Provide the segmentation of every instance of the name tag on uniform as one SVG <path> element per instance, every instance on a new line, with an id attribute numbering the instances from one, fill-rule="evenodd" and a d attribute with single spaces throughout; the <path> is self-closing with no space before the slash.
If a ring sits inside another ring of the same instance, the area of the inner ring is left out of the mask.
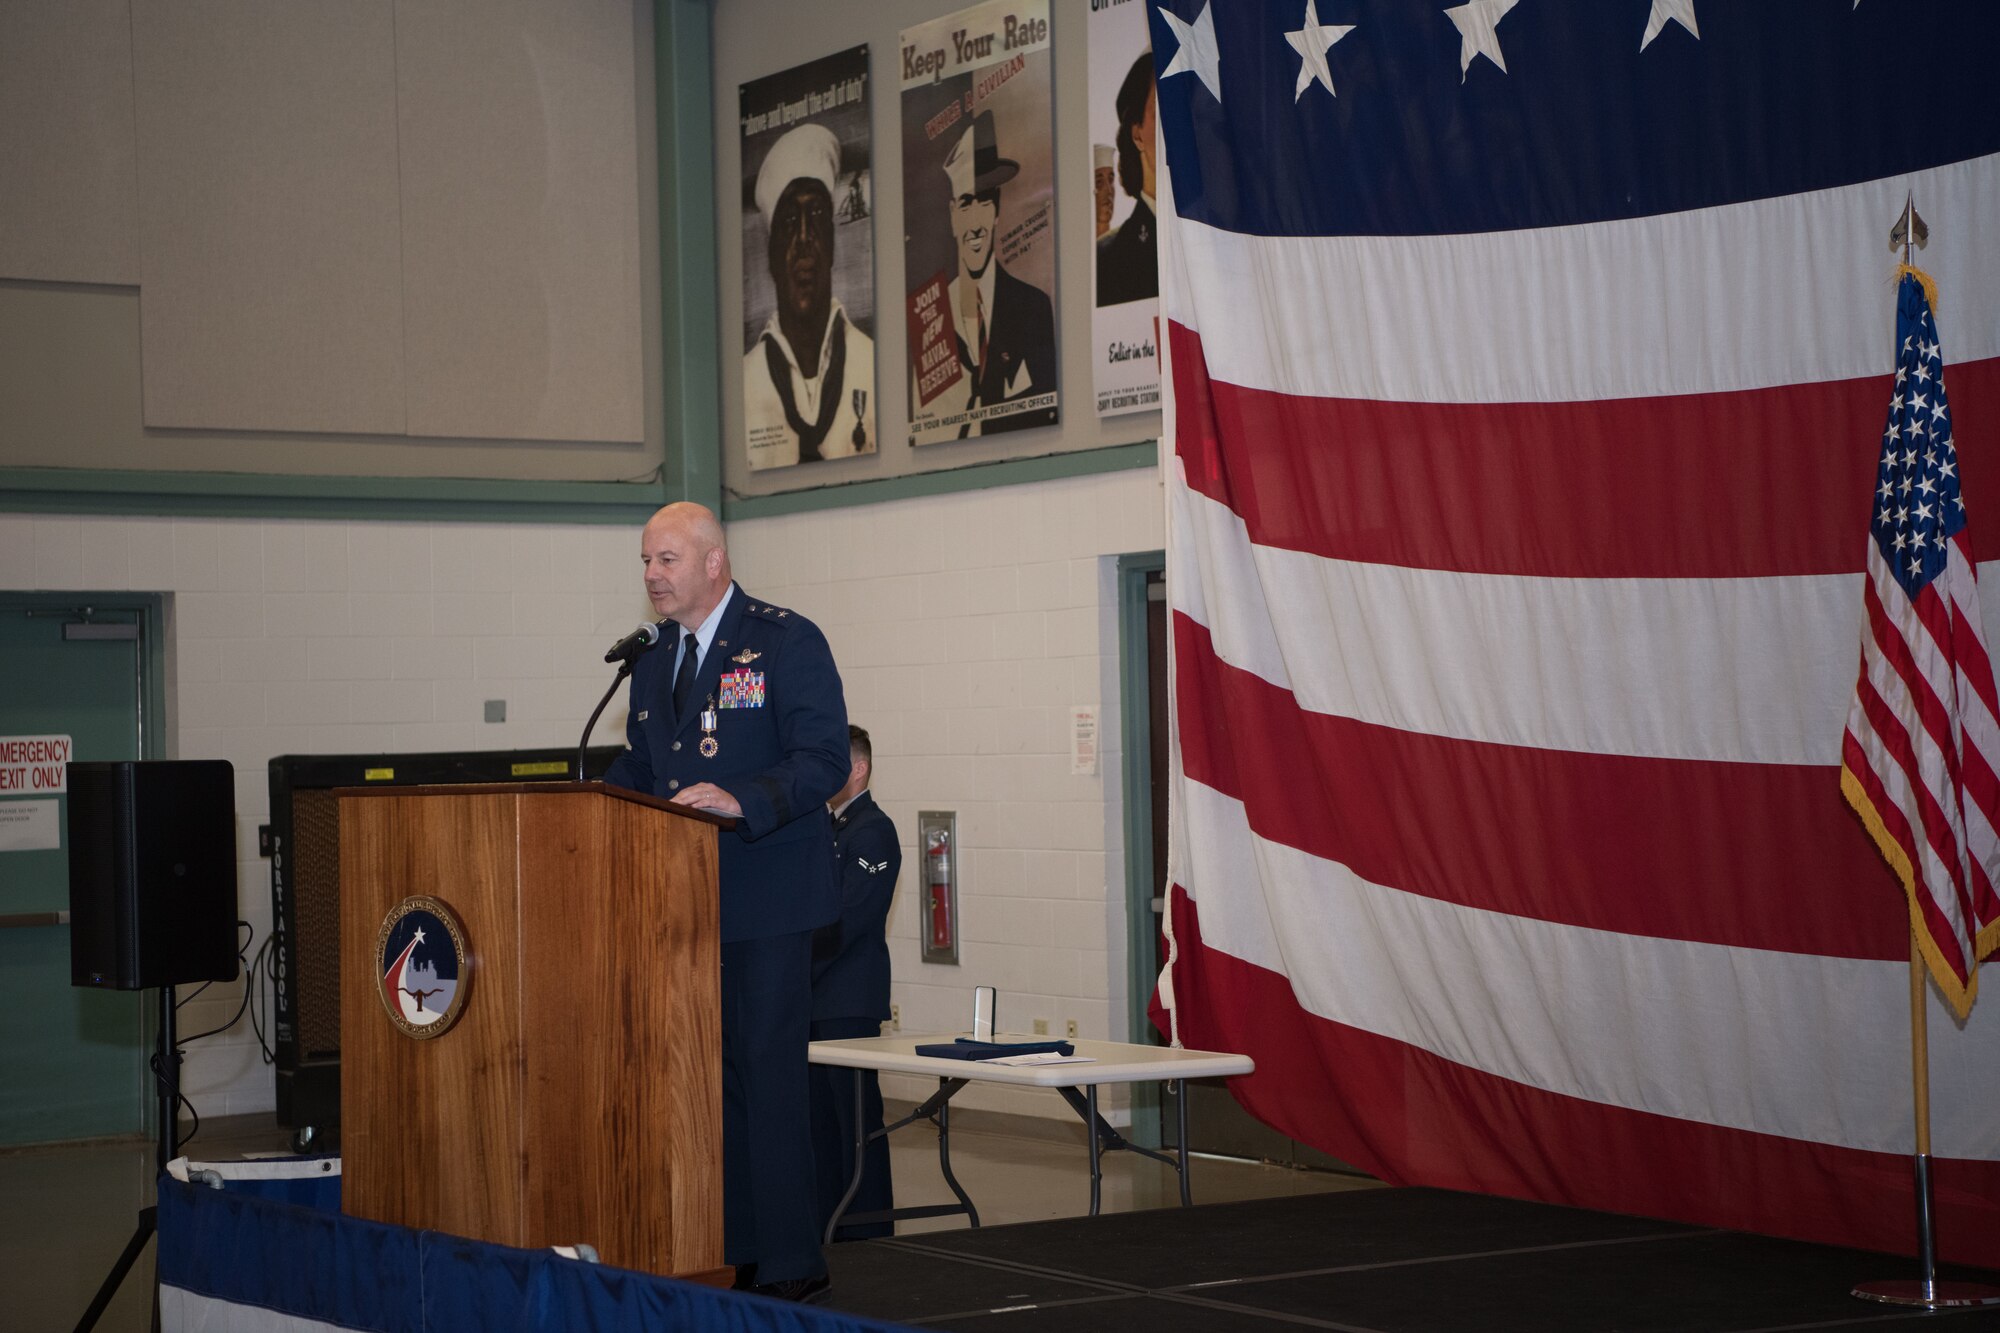
<path id="1" fill-rule="evenodd" d="M 761 708 L 766 704 L 765 672 L 745 670 L 726 671 L 720 678 L 716 706 L 722 709 L 745 708 Z"/>

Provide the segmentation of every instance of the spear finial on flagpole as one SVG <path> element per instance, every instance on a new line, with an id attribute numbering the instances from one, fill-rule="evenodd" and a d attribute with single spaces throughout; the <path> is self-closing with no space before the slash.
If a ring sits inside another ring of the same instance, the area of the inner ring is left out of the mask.
<path id="1" fill-rule="evenodd" d="M 1900 248 L 1903 253 L 1903 264 L 1907 267 L 1912 265 L 1911 247 L 1913 242 L 1917 249 L 1927 248 L 1928 239 L 1928 226 L 1914 208 L 1913 193 L 1907 194 L 1905 208 L 1899 213 L 1897 222 L 1890 235 L 1890 250 Z"/>

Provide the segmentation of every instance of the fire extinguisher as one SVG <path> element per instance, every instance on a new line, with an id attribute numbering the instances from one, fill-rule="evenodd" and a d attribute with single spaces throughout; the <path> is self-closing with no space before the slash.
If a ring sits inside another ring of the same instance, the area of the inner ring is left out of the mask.
<path id="1" fill-rule="evenodd" d="M 928 835 L 925 859 L 925 879 L 928 897 L 930 946 L 933 950 L 950 950 L 953 946 L 953 924 L 951 918 L 951 870 L 948 832 L 934 829 Z"/>

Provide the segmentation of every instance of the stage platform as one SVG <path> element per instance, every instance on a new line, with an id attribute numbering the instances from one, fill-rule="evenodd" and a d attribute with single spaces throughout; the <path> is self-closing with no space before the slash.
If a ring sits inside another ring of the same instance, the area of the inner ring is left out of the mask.
<path id="1" fill-rule="evenodd" d="M 1577 1329 L 1709 1333 L 1897 1326 L 1922 1320 L 1955 1329 L 2000 1329 L 2000 1308 L 1932 1314 L 1859 1301 L 1847 1293 L 1856 1282 L 1914 1277 L 1914 1260 L 1673 1224 L 1437 1190 L 1380 1189 L 956 1230 L 837 1245 L 829 1251 L 835 1309 L 932 1328 L 990 1332 L 1140 1330 L 1144 1333 L 1273 1333 L 1284 1326 L 1397 1333 L 1567 1333 Z M 2000 1275 L 1946 1267 L 1938 1276 L 2000 1283 Z"/>

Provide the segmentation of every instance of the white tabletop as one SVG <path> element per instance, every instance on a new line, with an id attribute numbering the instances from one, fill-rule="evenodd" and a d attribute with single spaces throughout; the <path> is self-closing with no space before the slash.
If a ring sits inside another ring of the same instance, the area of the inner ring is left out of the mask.
<path id="1" fill-rule="evenodd" d="M 1072 1040 L 1076 1055 L 1090 1057 L 1089 1062 L 1019 1066 L 915 1054 L 916 1046 L 948 1042 L 966 1033 L 951 1034 L 899 1035 L 810 1042 L 809 1060 L 816 1064 L 1027 1086 L 1066 1087 L 1240 1075 L 1254 1072 L 1254 1062 L 1246 1055 L 1082 1039 Z M 999 1034 L 996 1042 L 1047 1042 L 1051 1037 Z"/>

